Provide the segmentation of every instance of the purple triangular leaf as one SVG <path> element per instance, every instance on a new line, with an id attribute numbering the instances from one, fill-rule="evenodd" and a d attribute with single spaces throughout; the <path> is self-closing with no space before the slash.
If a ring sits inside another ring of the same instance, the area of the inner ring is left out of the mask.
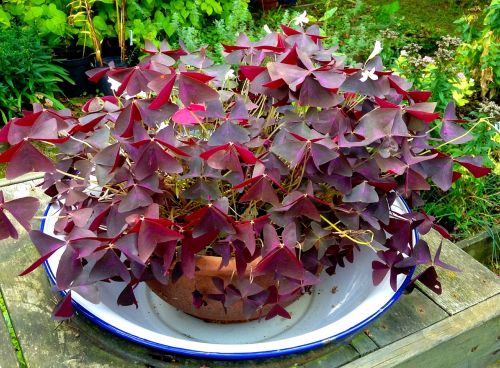
<path id="1" fill-rule="evenodd" d="M 358 185 L 353 188 L 351 193 L 343 197 L 344 202 L 355 202 L 370 203 L 374 203 L 379 201 L 379 197 L 374 187 L 370 185 L 366 182 L 362 182 L 362 183 Z"/>
<path id="2" fill-rule="evenodd" d="M 8 210 L 21 225 L 23 227 L 28 231 L 32 230 L 30 222 L 33 217 L 38 209 L 40 202 L 38 199 L 31 197 L 23 197 L 25 198 L 20 198 L 4 203 L 4 208 Z"/>
<path id="3" fill-rule="evenodd" d="M 219 146 L 231 142 L 245 143 L 250 140 L 249 136 L 249 132 L 244 128 L 236 124 L 229 122 L 225 122 L 220 126 L 212 133 L 208 142 L 208 146 Z"/>
<path id="4" fill-rule="evenodd" d="M 66 294 L 62 300 L 58 302 L 58 303 L 54 309 L 52 316 L 53 320 L 65 320 L 71 318 L 74 314 L 74 310 L 72 304 L 72 300 L 71 291 Z"/>
<path id="5" fill-rule="evenodd" d="M 267 314 L 265 320 L 268 320 L 273 318 L 277 316 L 279 316 L 286 319 L 291 319 L 291 315 L 280 305 L 279 304 L 275 304 Z"/>
<path id="6" fill-rule="evenodd" d="M 461 270 L 453 266 L 447 264 L 440 260 L 441 251 L 442 249 L 443 242 L 442 240 L 436 252 L 434 259 L 434 264 L 442 268 L 444 268 L 453 272 L 461 272 Z"/>

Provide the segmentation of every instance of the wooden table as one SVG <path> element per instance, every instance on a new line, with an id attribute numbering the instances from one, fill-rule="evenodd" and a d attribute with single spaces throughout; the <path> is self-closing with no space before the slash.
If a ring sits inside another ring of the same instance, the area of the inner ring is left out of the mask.
<path id="1" fill-rule="evenodd" d="M 58 322 L 51 320 L 51 312 L 58 298 L 52 291 L 46 275 L 41 268 L 26 277 L 16 276 L 39 256 L 25 232 L 20 230 L 20 238 L 16 240 L 4 240 L 0 246 L 0 288 L 22 351 L 22 359 L 30 367 L 189 367 L 195 368 L 230 367 L 384 367 L 467 367 L 476 368 L 500 366 L 500 343 L 500 282 L 497 276 L 449 241 L 444 241 L 442 259 L 461 268 L 462 272 L 455 274 L 444 270 L 439 272 L 444 291 L 440 297 L 420 287 L 407 295 L 403 295 L 387 312 L 350 340 L 331 343 L 310 352 L 263 360 L 231 361 L 202 360 L 172 355 L 146 348 L 119 338 L 78 316 L 67 322 Z M 15 182 L 0 181 L 0 186 L 7 198 L 34 195 L 48 202 L 36 185 L 39 181 L 32 175 Z M 0 323 L 0 367 L 9 368 L 23 365 L 16 357 L 9 333 L 4 324 Z M 424 237 L 435 250 L 442 239 L 435 231 Z"/>

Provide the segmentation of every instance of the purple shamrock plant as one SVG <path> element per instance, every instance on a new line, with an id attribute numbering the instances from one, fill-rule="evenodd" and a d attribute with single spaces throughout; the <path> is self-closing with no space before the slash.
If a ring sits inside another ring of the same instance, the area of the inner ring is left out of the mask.
<path id="1" fill-rule="evenodd" d="M 164 41 L 158 49 L 149 41 L 144 51 L 148 54 L 136 67 L 99 68 L 89 73 L 92 81 L 108 76 L 122 83 L 114 96 L 94 97 L 83 106 L 83 115 L 76 119 L 69 110 L 56 111 L 35 105 L 34 110 L 10 121 L 0 132 L 0 141 L 11 145 L 0 157 L 0 162 L 7 164 L 6 177 L 11 179 L 32 171 L 46 172 L 42 187 L 60 209 L 54 231 L 65 240 L 32 229 L 29 236 L 42 256 L 21 274 L 29 273 L 59 249 L 62 253 L 56 277 L 56 288 L 69 291 L 55 309 L 54 318 L 66 318 L 72 316 L 71 291 L 79 292 L 90 300 L 99 301 L 99 282 L 119 282 L 124 285 L 117 304 L 137 304 L 133 291 L 139 283 L 151 280 L 173 284 L 182 276 L 192 279 L 197 272 L 196 259 L 201 255 L 219 255 L 222 266 L 236 258 L 237 272 L 233 283 L 226 284 L 215 276 L 212 281 L 220 294 L 205 295 L 198 290 L 193 291 L 193 304 L 200 308 L 208 298 L 224 302 L 240 300 L 251 313 L 268 307 L 268 319 L 276 315 L 290 317 L 281 303 L 293 292 L 303 292 L 316 283 L 321 269 L 334 276 L 337 267 L 346 267 L 355 260 L 360 247 L 370 246 L 380 259 L 372 263 L 374 284 L 378 284 L 388 275 L 395 290 L 399 274 L 407 274 L 415 264 L 428 266 L 417 278 L 438 294 L 442 290 L 434 266 L 455 269 L 439 260 L 441 247 L 433 258 L 424 239 L 412 244 L 412 232 L 416 227 L 423 235 L 433 227 L 447 237 L 443 228 L 433 224 L 433 217 L 423 213 L 397 214 L 390 208 L 398 196 L 403 196 L 413 208 L 423 204 L 419 193 L 430 189 L 429 180 L 444 191 L 461 175 L 452 168 L 460 164 L 477 177 L 490 173 L 478 157 L 452 157 L 438 150 L 445 144 L 463 144 L 474 137 L 462 127 L 451 103 L 441 119 L 427 92 L 411 90 L 411 83 L 384 68 L 376 49 L 364 64 L 347 66 L 334 49 L 325 49 L 317 25 L 304 30 L 282 26 L 282 32 L 273 32 L 255 43 L 242 34 L 234 46 L 224 45 L 227 64 L 217 65 L 207 57 L 205 48 L 191 53 L 184 49 L 172 50 Z M 3 212 L 8 211 L 26 230 L 39 202 L 26 197 L 5 203 L 0 197 L 0 237 L 18 237 L 15 228 Z M 253 291 L 251 284 L 241 279 L 252 263 L 254 275 L 270 275 L 273 285 Z M 37 149 L 38 144 L 54 145 L 60 152 L 55 163 Z"/>

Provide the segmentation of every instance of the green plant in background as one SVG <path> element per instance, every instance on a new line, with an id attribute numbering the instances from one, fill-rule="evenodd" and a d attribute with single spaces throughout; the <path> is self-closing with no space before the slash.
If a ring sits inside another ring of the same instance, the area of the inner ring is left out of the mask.
<path id="1" fill-rule="evenodd" d="M 325 7 L 326 11 L 318 17 L 323 29 L 324 35 L 328 36 L 327 46 L 331 46 L 338 45 L 340 53 L 354 56 L 346 60 L 350 63 L 365 60 L 368 55 L 367 50 L 370 50 L 377 39 L 384 42 L 384 51 L 382 56 L 385 60 L 389 60 L 393 55 L 393 49 L 399 42 L 400 36 L 396 37 L 391 33 L 386 31 L 396 27 L 400 20 L 397 13 L 400 8 L 399 0 L 393 1 L 387 4 L 377 7 L 369 6 L 366 2 L 359 0 L 351 3 L 354 5 L 346 4 L 339 4 L 339 2 L 330 0 L 326 2 Z M 386 41 L 385 36 L 388 36 Z"/>
<path id="2" fill-rule="evenodd" d="M 234 40 L 236 31 L 244 31 L 252 19 L 251 15 L 248 9 L 248 0 L 174 0 L 163 2 L 150 0 L 146 1 L 126 0 L 126 36 L 130 41 L 130 30 L 132 33 L 134 42 L 139 43 L 146 39 L 167 39 L 172 43 L 177 43 L 179 39 L 186 39 L 186 43 L 196 48 L 204 44 L 208 44 L 215 47 L 221 42 L 229 42 Z M 95 2 L 95 13 L 94 22 L 97 32 L 103 37 L 116 37 L 117 33 L 116 20 L 116 5 L 114 0 L 101 0 Z"/>
<path id="3" fill-rule="evenodd" d="M 463 73 L 463 69 L 456 62 L 457 49 L 461 44 L 461 39 L 450 36 L 445 36 L 437 42 L 437 49 L 432 56 L 426 55 L 422 56 L 420 53 L 422 46 L 415 43 L 411 43 L 403 47 L 401 53 L 394 66 L 395 71 L 407 78 L 413 83 L 413 88 L 419 90 L 430 90 L 433 94 L 433 99 L 438 102 L 439 108 L 444 108 L 450 100 L 454 99 L 458 106 L 463 106 L 468 102 L 467 97 L 473 94 L 474 81 Z"/>
<path id="4" fill-rule="evenodd" d="M 73 33 L 72 29 L 67 22 L 66 6 L 67 2 L 62 0 L 4 0 L 0 9 L 0 23 L 7 27 L 17 24 L 25 25 L 37 29 L 39 34 L 49 46 L 54 46 L 59 44 L 69 35 Z"/>
<path id="5" fill-rule="evenodd" d="M 500 0 L 493 0 L 489 6 L 481 13 L 476 12 L 465 16 L 459 19 L 456 23 L 460 26 L 462 33 L 462 37 L 465 41 L 459 49 L 459 61 L 473 77 L 480 82 L 481 92 L 482 96 L 492 99 L 497 95 L 500 85 Z M 481 15 L 484 15 L 484 19 L 481 24 Z"/>
<path id="6" fill-rule="evenodd" d="M 460 181 L 455 183 L 446 195 L 434 188 L 425 198 L 428 202 L 425 207 L 426 212 L 436 217 L 438 222 L 450 230 L 455 240 L 464 239 L 493 226 L 498 226 L 500 223 L 500 214 L 498 208 L 498 204 L 500 200 L 500 176 L 494 175 L 488 180 L 482 181 L 476 180 L 472 176 L 464 174 Z"/>
<path id="7" fill-rule="evenodd" d="M 86 38 L 90 38 L 95 53 L 95 57 L 98 65 L 103 65 L 101 44 L 102 40 L 102 37 L 96 28 L 94 15 L 95 11 L 94 6 L 97 0 L 75 0 L 70 3 L 71 9 L 71 13 L 69 17 L 70 20 L 73 25 L 80 28 L 80 38 L 84 37 L 83 45 L 87 45 Z"/>
<path id="8" fill-rule="evenodd" d="M 499 277 L 500 275 L 500 233 L 495 231 L 490 226 L 487 230 L 487 231 L 489 235 L 492 240 L 492 253 L 490 261 L 491 261 L 491 267 L 490 267 Z"/>
<path id="9" fill-rule="evenodd" d="M 188 26 L 182 26 L 182 20 L 180 16 L 174 17 L 174 23 L 177 29 L 177 40 L 182 40 L 188 49 L 192 51 L 202 46 L 210 45 L 211 49 L 211 57 L 219 61 L 222 59 L 222 48 L 221 43 L 233 43 L 239 33 L 248 30 L 252 20 L 252 16 L 248 9 L 248 1 L 244 0 L 234 0 L 230 1 L 224 1 L 221 8 L 222 10 L 218 16 L 204 17 L 200 20 L 200 27 L 194 25 Z"/>
<path id="10" fill-rule="evenodd" d="M 39 35 L 48 45 L 53 46 L 69 43 L 76 35 L 79 44 L 93 47 L 99 54 L 99 44 L 105 38 L 118 37 L 123 47 L 126 38 L 130 41 L 131 33 L 134 43 L 139 44 L 146 39 L 168 39 L 170 43 L 177 44 L 179 39 L 186 38 L 186 44 L 196 48 L 206 44 L 215 49 L 215 53 L 219 54 L 221 42 L 234 42 L 237 33 L 252 29 L 252 16 L 248 8 L 248 0 L 174 0 L 166 1 L 144 0 L 75 0 L 70 2 L 61 0 L 52 1 L 46 0 L 5 0 L 0 11 L 0 24 L 7 26 L 16 23 L 22 26 L 28 26 L 39 30 Z"/>
<path id="11" fill-rule="evenodd" d="M 457 240 L 468 237 L 492 227 L 500 225 L 500 210 L 498 204 L 500 200 L 500 127 L 500 107 L 493 101 L 479 103 L 478 111 L 472 112 L 470 117 L 477 121 L 473 130 L 476 140 L 458 146 L 452 145 L 445 146 L 443 151 L 449 154 L 456 154 L 477 156 L 482 155 L 485 160 L 485 165 L 494 169 L 485 180 L 478 180 L 465 171 L 458 169 L 462 176 L 461 180 L 454 183 L 448 193 L 444 195 L 439 189 L 435 188 L 427 194 L 425 210 L 437 218 L 441 223 L 449 228 Z M 465 124 L 464 128 L 472 128 L 470 123 Z"/>
<path id="12" fill-rule="evenodd" d="M 8 28 L 4 27 L 0 28 L 0 112 L 2 120 L 6 122 L 10 118 L 19 114 L 22 108 L 34 102 L 46 102 L 58 108 L 63 108 L 62 104 L 54 98 L 54 93 L 61 92 L 56 83 L 65 80 L 71 82 L 65 69 L 52 63 L 52 50 L 41 43 L 36 31 L 32 28 L 26 29 L 13 25 Z"/>

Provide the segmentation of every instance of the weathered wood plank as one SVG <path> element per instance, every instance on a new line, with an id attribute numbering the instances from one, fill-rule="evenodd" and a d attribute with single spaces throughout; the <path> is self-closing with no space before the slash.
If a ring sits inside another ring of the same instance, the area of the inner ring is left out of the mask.
<path id="1" fill-rule="evenodd" d="M 472 367 L 486 367 L 495 363 L 500 357 L 500 295 L 495 296 L 407 337 L 347 364 L 343 368 L 389 368 L 393 367 L 404 368 L 411 368 Z"/>
<path id="2" fill-rule="evenodd" d="M 367 333 L 362 332 L 355 336 L 354 337 L 351 341 L 350 345 L 355 348 L 355 350 L 360 354 L 358 355 L 363 356 L 374 351 L 378 349 L 378 347 L 376 343 L 365 334 Z"/>
<path id="3" fill-rule="evenodd" d="M 358 354 L 354 348 L 348 345 L 342 346 L 325 355 L 318 358 L 303 365 L 304 368 L 334 368 L 342 366 L 347 363 L 352 361 L 358 357 Z"/>
<path id="4" fill-rule="evenodd" d="M 0 249 L 0 286 L 3 292 L 6 303 L 26 360 L 30 367 L 131 367 L 136 366 L 132 360 L 128 361 L 116 357 L 92 344 L 89 340 L 70 324 L 66 323 L 61 324 L 51 319 L 51 313 L 56 301 L 56 297 L 50 290 L 50 286 L 43 269 L 38 269 L 28 276 L 18 278 L 18 274 L 39 257 L 26 232 L 18 228 L 20 235 L 18 240 L 3 240 Z M 34 187 L 34 182 L 28 182 L 12 186 L 2 187 L 7 199 L 25 196 L 30 194 L 42 198 L 42 193 L 38 190 L 31 191 Z"/>
<path id="5" fill-rule="evenodd" d="M 497 226 L 492 228 L 487 231 L 484 231 L 472 237 L 463 240 L 456 243 L 456 247 L 457 246 L 466 252 L 474 258 L 480 262 L 484 263 L 491 259 L 493 250 L 493 241 L 500 241 L 500 225 Z"/>
<path id="6" fill-rule="evenodd" d="M 4 322 L 3 318 L 0 314 L 0 368 L 10 368 L 18 366 L 17 359 L 15 353 L 14 348 L 11 342 L 11 338 L 6 325 Z"/>
<path id="7" fill-rule="evenodd" d="M 441 282 L 443 291 L 441 295 L 435 294 L 424 286 L 419 287 L 425 294 L 450 314 L 454 314 L 459 312 L 499 293 L 500 293 L 500 280 L 496 275 L 483 265 L 471 257 L 465 252 L 451 242 L 442 238 L 440 234 L 433 230 L 423 237 L 429 244 L 434 253 L 442 240 L 443 242 L 441 258 L 444 262 L 454 265 L 459 268 L 462 272 L 454 273 L 437 267 L 437 271 Z"/>
<path id="8" fill-rule="evenodd" d="M 371 324 L 368 327 L 365 331 L 368 335 L 378 346 L 382 347 L 427 327 L 449 316 L 448 314 L 431 300 L 418 290 L 415 290 L 411 293 L 403 296 L 385 313 Z"/>

